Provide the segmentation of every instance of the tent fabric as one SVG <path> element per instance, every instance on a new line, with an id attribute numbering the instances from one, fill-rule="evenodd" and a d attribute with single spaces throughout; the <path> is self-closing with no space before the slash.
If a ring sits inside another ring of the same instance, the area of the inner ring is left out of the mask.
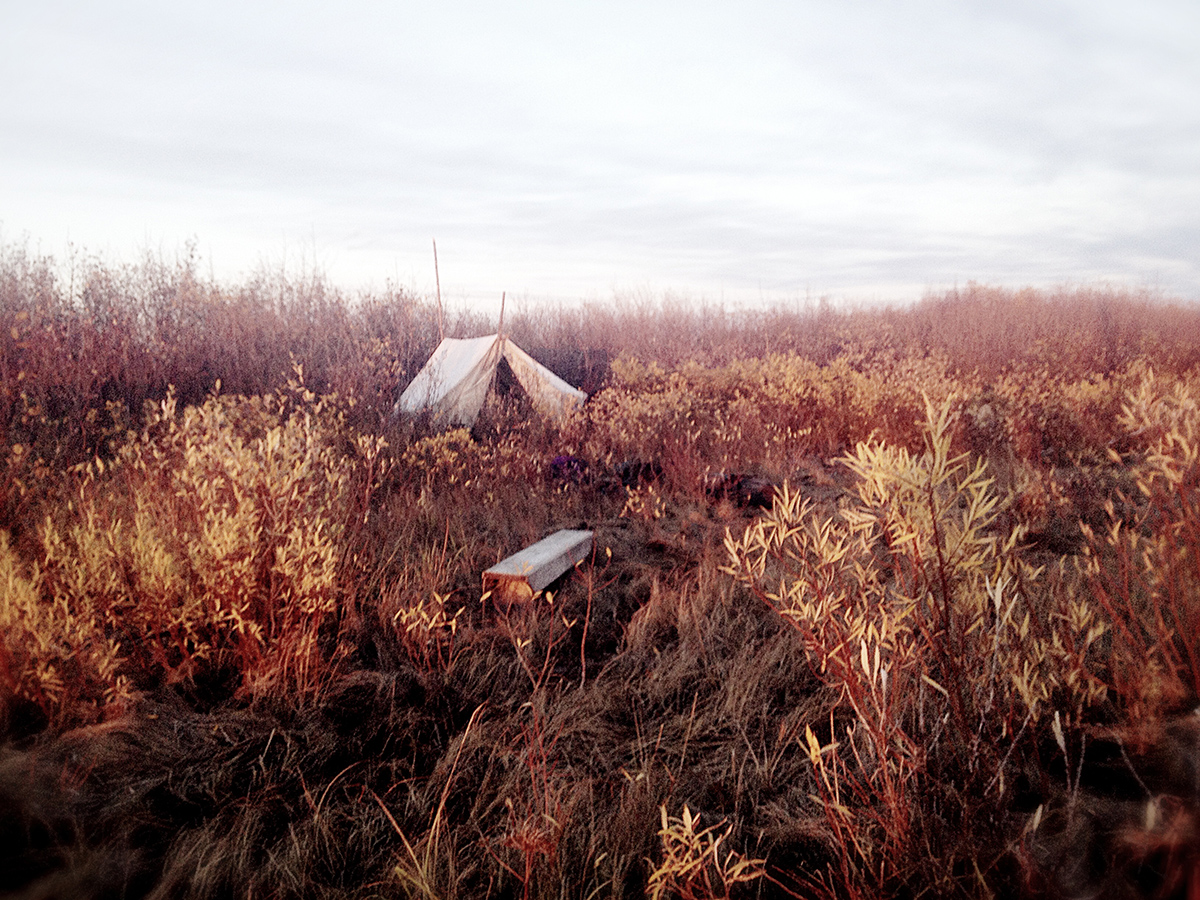
<path id="1" fill-rule="evenodd" d="M 501 358 L 506 359 L 515 376 L 539 412 L 558 418 L 582 406 L 586 396 L 540 364 L 509 340 L 495 334 L 475 339 L 444 339 L 421 370 L 402 394 L 397 404 L 397 412 L 414 414 L 429 410 L 435 419 L 449 425 L 472 426 L 484 404 Z"/>
<path id="2" fill-rule="evenodd" d="M 510 340 L 504 339 L 503 354 L 517 379 L 528 395 L 536 408 L 545 415 L 561 418 L 584 404 L 587 394 L 573 387 L 549 369 L 536 361 Z"/>
<path id="3" fill-rule="evenodd" d="M 444 339 L 421 370 L 402 394 L 397 405 L 397 411 L 415 414 L 429 409 L 434 418 L 455 425 L 472 425 L 487 396 L 502 351 L 495 336 L 473 339 Z"/>

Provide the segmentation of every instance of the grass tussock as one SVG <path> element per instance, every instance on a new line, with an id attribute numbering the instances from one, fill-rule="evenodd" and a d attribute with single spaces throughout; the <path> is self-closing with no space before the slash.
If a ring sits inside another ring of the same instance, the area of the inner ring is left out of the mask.
<path id="1" fill-rule="evenodd" d="M 973 286 L 902 309 L 836 311 L 826 306 L 739 313 L 662 302 L 517 313 L 511 335 L 594 395 L 576 417 L 543 422 L 518 394 L 494 398 L 475 429 L 438 432 L 390 417 L 393 400 L 437 342 L 436 308 L 398 291 L 348 299 L 318 277 L 262 276 L 234 289 L 204 281 L 191 258 L 115 269 L 85 258 L 65 267 L 5 246 L 0 266 L 0 893 L 34 897 L 576 897 L 1191 896 L 1198 889 L 1200 588 L 1200 311 L 1143 296 L 1095 290 L 1012 292 Z M 480 596 L 480 571 L 558 527 L 594 528 L 596 553 L 532 602 L 499 609 Z M 488 323 L 463 317 L 454 334 L 486 333 Z"/>

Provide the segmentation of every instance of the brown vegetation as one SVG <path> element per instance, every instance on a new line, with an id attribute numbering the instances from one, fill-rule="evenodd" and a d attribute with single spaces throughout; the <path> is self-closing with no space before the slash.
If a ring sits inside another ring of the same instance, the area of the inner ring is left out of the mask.
<path id="1" fill-rule="evenodd" d="M 1200 310 L 1109 290 L 1010 291 L 973 286 L 902 309 L 725 311 L 665 303 L 536 311 L 510 320 L 513 337 L 595 392 L 582 413 L 561 425 L 536 419 L 516 396 L 496 399 L 475 429 L 434 433 L 391 417 L 392 402 L 437 341 L 437 310 L 399 290 L 349 299 L 319 278 L 264 277 L 232 289 L 199 278 L 193 259 L 120 268 L 78 259 L 66 272 L 18 247 L 0 249 L 0 891 L 20 896 L 570 897 L 1195 896 L 1200 889 L 1200 637 Z M 480 597 L 479 572 L 553 529 L 583 525 L 597 530 L 596 555 L 532 604 L 497 610 Z M 465 337 L 488 326 L 465 315 L 450 328 Z"/>

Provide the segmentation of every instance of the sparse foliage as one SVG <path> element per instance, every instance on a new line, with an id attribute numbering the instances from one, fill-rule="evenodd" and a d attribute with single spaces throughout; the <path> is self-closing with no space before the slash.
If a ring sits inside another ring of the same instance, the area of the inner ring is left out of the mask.
<path id="1" fill-rule="evenodd" d="M 728 897 L 730 886 L 755 881 L 765 875 L 764 860 L 750 859 L 733 850 L 723 850 L 721 845 L 731 832 L 731 826 L 719 831 L 723 823 L 700 829 L 700 816 L 692 813 L 685 803 L 680 817 L 668 816 L 665 805 L 661 809 L 661 826 L 658 834 L 661 841 L 663 860 L 652 871 L 648 881 L 647 896 L 652 900 L 677 897 L 681 900 L 723 900 Z"/>

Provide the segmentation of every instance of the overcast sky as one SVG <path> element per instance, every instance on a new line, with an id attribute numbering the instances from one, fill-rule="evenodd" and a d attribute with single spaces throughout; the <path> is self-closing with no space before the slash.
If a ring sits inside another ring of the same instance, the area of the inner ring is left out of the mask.
<path id="1" fill-rule="evenodd" d="M 172 260 L 194 238 L 204 272 L 232 282 L 262 268 L 317 266 L 347 290 L 393 282 L 425 293 L 434 290 L 431 238 L 437 239 L 443 291 L 451 300 L 493 303 L 500 295 L 561 299 L 672 294 L 734 303 L 815 298 L 903 301 L 970 280 L 1009 286 L 1110 283 L 1200 300 L 1200 1 L 975 2 L 489 2 L 82 2 L 0 0 L 0 238 L 62 257 L 69 243 L 115 262 L 136 260 L 148 250 Z"/>

